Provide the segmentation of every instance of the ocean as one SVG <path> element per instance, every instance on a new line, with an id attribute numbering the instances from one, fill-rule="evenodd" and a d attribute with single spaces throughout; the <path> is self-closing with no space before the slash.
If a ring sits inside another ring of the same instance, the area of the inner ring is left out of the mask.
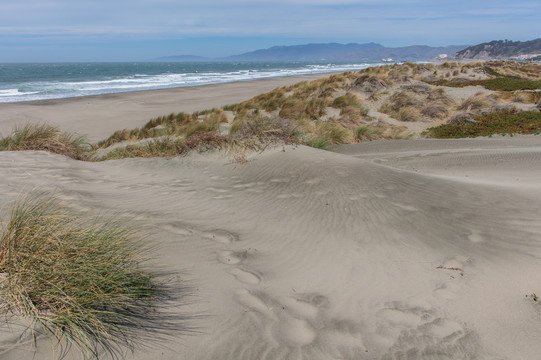
<path id="1" fill-rule="evenodd" d="M 52 99 L 101 94 L 213 84 L 260 79 L 267 78 L 363 69 L 377 64 L 322 64 L 290 62 L 286 63 L 236 62 L 180 63 L 170 63 L 142 62 L 140 63 L 49 63 L 27 64 L 0 64 L 0 102 L 14 102 Z"/>

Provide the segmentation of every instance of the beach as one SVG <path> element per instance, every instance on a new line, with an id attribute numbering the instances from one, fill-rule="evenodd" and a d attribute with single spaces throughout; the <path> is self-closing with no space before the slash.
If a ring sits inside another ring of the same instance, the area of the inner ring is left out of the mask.
<path id="1" fill-rule="evenodd" d="M 167 158 L 113 160 L 101 162 L 84 162 L 41 151 L 0 152 L 0 203 L 6 204 L 31 189 L 53 192 L 73 212 L 100 214 L 122 214 L 145 227 L 156 246 L 154 264 L 169 273 L 168 281 L 190 289 L 187 297 L 169 305 L 171 314 L 188 317 L 189 331 L 164 334 L 161 340 L 149 335 L 133 352 L 126 351 L 125 358 L 145 360 L 166 359 L 271 359 L 536 359 L 541 352 L 541 305 L 534 295 L 541 294 L 541 182 L 541 135 L 447 140 L 422 139 L 376 141 L 337 146 L 331 152 L 300 145 L 277 146 L 247 154 L 243 163 L 220 151 Z M 102 140 L 118 129 L 142 126 L 151 118 L 175 112 L 191 112 L 243 101 L 276 87 L 329 75 L 320 74 L 312 76 L 281 78 L 187 88 L 148 91 L 35 102 L 0 104 L 0 134 L 8 134 L 16 123 L 46 122 L 88 137 L 91 141 Z M 57 355 L 46 335 L 24 331 L 24 324 L 17 322 L 0 330 L 0 358 L 5 359 L 47 359 Z M 80 358 L 73 348 L 65 358 Z M 145 339 L 144 329 L 133 329 Z"/>

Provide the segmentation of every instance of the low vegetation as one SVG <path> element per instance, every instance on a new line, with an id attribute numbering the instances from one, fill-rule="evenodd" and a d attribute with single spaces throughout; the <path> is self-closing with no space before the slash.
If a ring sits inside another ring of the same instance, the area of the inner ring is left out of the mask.
<path id="1" fill-rule="evenodd" d="M 512 77 L 505 77 L 499 76 L 494 78 L 483 80 L 471 80 L 467 81 L 463 80 L 443 80 L 443 79 L 431 82 L 431 84 L 435 85 L 453 87 L 482 86 L 487 89 L 495 91 L 506 91 L 529 90 L 534 90 L 541 89 L 541 80 L 534 80 Z"/>
<path id="2" fill-rule="evenodd" d="M 541 113 L 536 111 L 519 112 L 510 110 L 490 114 L 478 115 L 472 118 L 468 118 L 431 128 L 427 130 L 426 135 L 430 137 L 439 138 L 461 138 L 466 137 L 489 136 L 497 134 L 541 134 Z"/>
<path id="3" fill-rule="evenodd" d="M 64 208 L 51 195 L 25 195 L 13 205 L 0 234 L 0 296 L 7 310 L 30 318 L 63 343 L 78 346 L 85 357 L 97 357 L 99 351 L 106 351 L 113 355 L 119 353 L 121 346 L 133 347 L 136 330 L 144 328 L 150 332 L 158 331 L 162 325 L 158 320 L 153 305 L 164 293 L 164 289 L 145 266 L 150 250 L 147 241 L 141 237 L 141 230 L 112 218 L 97 219 L 74 215 L 72 210 Z"/>

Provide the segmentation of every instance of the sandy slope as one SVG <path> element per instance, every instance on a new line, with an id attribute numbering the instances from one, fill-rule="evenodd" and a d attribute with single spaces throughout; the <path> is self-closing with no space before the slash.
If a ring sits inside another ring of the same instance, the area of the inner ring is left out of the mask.
<path id="1" fill-rule="evenodd" d="M 22 191 L 36 187 L 55 190 L 68 206 L 84 211 L 132 213 L 140 223 L 147 224 L 160 247 L 156 261 L 194 286 L 193 303 L 177 311 L 202 315 L 191 322 L 200 332 L 129 354 L 126 358 L 153 359 L 535 359 L 541 352 L 541 305 L 526 297 L 534 292 L 541 295 L 541 183 L 534 181 L 541 177 L 541 136 L 441 141 L 379 142 L 340 148 L 344 155 L 303 147 L 276 148 L 252 156 L 246 164 L 232 163 L 224 154 L 210 154 L 171 159 L 132 159 L 88 164 L 41 152 L 0 152 L 0 200 L 3 204 Z M 42 338 L 37 355 L 27 337 L 10 332 L 0 336 L 0 358 L 5 359 L 47 358 L 48 347 Z"/>

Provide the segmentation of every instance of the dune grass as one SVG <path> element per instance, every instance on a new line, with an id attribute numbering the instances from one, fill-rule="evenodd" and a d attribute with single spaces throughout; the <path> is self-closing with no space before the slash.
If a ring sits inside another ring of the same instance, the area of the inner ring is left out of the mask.
<path id="1" fill-rule="evenodd" d="M 97 159 L 101 161 L 128 158 L 172 157 L 186 153 L 191 150 L 197 150 L 200 152 L 216 149 L 232 148 L 237 144 L 234 140 L 226 136 L 222 136 L 212 132 L 206 132 L 202 133 L 196 133 L 185 139 L 183 138 L 167 137 L 159 139 L 153 139 L 144 145 L 140 144 L 132 144 L 117 148 L 110 151 L 103 156 Z"/>
<path id="2" fill-rule="evenodd" d="M 13 131 L 11 135 L 0 138 L 0 151 L 13 151 L 36 150 L 46 151 L 63 155 L 79 160 L 85 160 L 87 157 L 84 137 L 78 136 L 62 131 L 57 127 L 45 124 L 28 124 L 21 127 L 16 127 Z"/>
<path id="3" fill-rule="evenodd" d="M 373 126 L 369 125 L 359 126 L 355 131 L 355 138 L 360 141 L 369 141 L 376 140 L 382 138 L 382 137 L 384 130 L 383 128 Z"/>
<path id="4" fill-rule="evenodd" d="M 157 327 L 152 322 L 153 300 L 161 296 L 164 290 L 155 280 L 155 276 L 144 268 L 150 249 L 137 228 L 111 218 L 91 219 L 73 216 L 73 211 L 62 207 L 54 197 L 47 195 L 27 195 L 19 199 L 12 207 L 8 219 L 4 220 L 0 240 L 0 273 L 4 274 L 0 286 L 0 299 L 8 310 L 15 314 L 28 317 L 40 325 L 59 342 L 77 346 L 85 358 L 97 357 L 100 350 L 118 356 L 120 346 L 134 347 L 133 334 L 137 328 L 147 327 L 149 331 Z"/>

